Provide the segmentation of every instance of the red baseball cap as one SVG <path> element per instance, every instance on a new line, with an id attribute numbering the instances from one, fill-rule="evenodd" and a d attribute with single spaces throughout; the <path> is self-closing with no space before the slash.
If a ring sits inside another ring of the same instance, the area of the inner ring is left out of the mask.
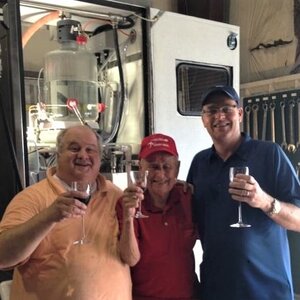
<path id="1" fill-rule="evenodd" d="M 154 153 L 161 152 L 166 152 L 178 158 L 178 154 L 175 142 L 171 137 L 163 134 L 153 134 L 144 138 L 142 141 L 139 155 L 139 159 L 144 159 L 148 157 L 150 155 Z"/>

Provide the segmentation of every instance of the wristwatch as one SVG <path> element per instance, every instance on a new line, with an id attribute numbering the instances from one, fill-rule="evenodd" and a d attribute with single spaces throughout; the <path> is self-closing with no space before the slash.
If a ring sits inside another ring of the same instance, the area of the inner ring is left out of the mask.
<path id="1" fill-rule="evenodd" d="M 272 216 L 279 213 L 281 209 L 281 205 L 280 201 L 275 198 L 273 198 L 273 200 L 271 204 L 271 209 L 266 213 L 270 216 Z"/>

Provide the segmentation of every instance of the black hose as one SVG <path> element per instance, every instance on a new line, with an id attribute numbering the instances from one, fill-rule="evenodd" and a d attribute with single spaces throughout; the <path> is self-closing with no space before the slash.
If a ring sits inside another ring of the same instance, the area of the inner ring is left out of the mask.
<path id="1" fill-rule="evenodd" d="M 110 25 L 112 24 L 106 24 L 99 27 L 94 30 L 93 35 L 95 35 L 108 30 L 113 30 L 113 35 L 114 45 L 116 53 L 116 57 L 119 74 L 120 84 L 120 99 L 118 103 L 116 116 L 114 125 L 110 135 L 109 134 L 107 138 L 103 137 L 103 138 L 105 144 L 111 142 L 118 134 L 120 126 L 123 110 L 125 99 L 125 87 L 124 76 L 121 58 L 119 45 L 118 34 L 118 29 L 126 29 L 130 28 L 134 26 L 134 20 L 129 17 L 125 17 L 126 23 L 121 23 Z M 103 132 L 102 135 L 103 136 Z"/>
<path id="2" fill-rule="evenodd" d="M 120 126 L 123 110 L 125 98 L 125 87 L 123 70 L 120 52 L 118 37 L 117 27 L 115 25 L 113 28 L 113 32 L 114 44 L 116 53 L 117 63 L 119 73 L 120 85 L 120 100 L 118 104 L 115 122 L 112 132 L 110 136 L 107 140 L 104 141 L 104 143 L 108 143 L 112 141 L 118 134 Z"/>
<path id="3" fill-rule="evenodd" d="M 117 26 L 119 30 L 120 29 L 128 29 L 134 26 L 135 24 L 134 20 L 132 18 L 128 17 L 124 17 L 125 22 L 119 22 Z M 93 31 L 92 36 L 99 34 L 99 33 L 111 30 L 113 30 L 113 25 L 111 24 L 105 24 L 98 27 Z"/>
<path id="4" fill-rule="evenodd" d="M 103 32 L 107 31 L 112 30 L 112 25 L 110 24 L 106 24 L 98 27 L 93 31 L 92 36 L 94 36 Z"/>

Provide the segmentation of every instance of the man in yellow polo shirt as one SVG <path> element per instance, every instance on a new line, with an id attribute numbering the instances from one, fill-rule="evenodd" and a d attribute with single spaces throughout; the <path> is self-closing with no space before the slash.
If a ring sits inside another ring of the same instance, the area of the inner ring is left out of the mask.
<path id="1" fill-rule="evenodd" d="M 121 261 L 118 249 L 118 223 L 115 213 L 115 203 L 122 195 L 122 191 L 99 174 L 101 155 L 101 144 L 97 135 L 93 130 L 86 126 L 75 126 L 61 132 L 57 140 L 57 166 L 50 168 L 47 172 L 47 178 L 27 188 L 16 195 L 7 208 L 0 225 L 0 269 L 15 268 L 11 292 L 11 300 L 62 300 L 66 299 L 79 300 L 131 300 L 131 282 L 128 266 Z M 74 197 L 80 196 L 77 192 L 71 191 L 70 187 L 73 181 L 91 184 L 93 188 L 90 202 L 86 206 Z M 84 214 L 86 235 L 88 242 L 84 244 L 73 243 L 81 237 L 81 219 Z"/>

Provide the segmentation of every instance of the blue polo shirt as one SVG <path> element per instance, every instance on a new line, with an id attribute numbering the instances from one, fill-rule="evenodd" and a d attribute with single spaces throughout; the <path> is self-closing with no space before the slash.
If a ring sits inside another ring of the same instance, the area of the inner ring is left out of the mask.
<path id="1" fill-rule="evenodd" d="M 230 224 L 236 223 L 238 216 L 238 202 L 232 200 L 228 191 L 229 179 L 229 167 L 243 165 L 248 165 L 250 174 L 254 177 L 265 192 L 281 201 L 288 202 L 300 206 L 300 185 L 293 166 L 278 144 L 250 139 L 248 135 L 243 134 L 243 141 L 235 153 L 225 162 L 216 154 L 214 147 L 199 152 L 192 161 L 187 180 L 194 185 L 194 210 L 203 249 L 203 258 L 200 268 L 201 285 L 202 291 L 201 300 L 293 300 L 293 289 L 291 275 L 290 256 L 286 229 L 278 225 L 261 210 L 242 204 L 243 220 L 253 226 L 249 228 L 231 228 Z"/>

